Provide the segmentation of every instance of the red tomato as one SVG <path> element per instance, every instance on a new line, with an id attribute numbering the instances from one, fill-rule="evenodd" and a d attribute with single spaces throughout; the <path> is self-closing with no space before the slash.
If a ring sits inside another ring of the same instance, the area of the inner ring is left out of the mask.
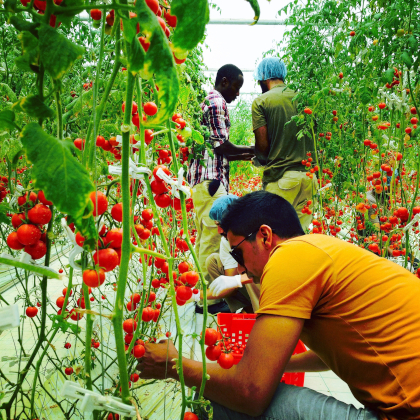
<path id="1" fill-rule="evenodd" d="M 99 265 L 106 272 L 112 271 L 119 263 L 119 258 L 118 254 L 114 249 L 110 248 L 105 248 L 107 249 L 102 249 L 98 251 L 93 255 L 93 259 L 96 265 Z"/>
<path id="2" fill-rule="evenodd" d="M 158 165 L 154 168 L 153 173 L 153 175 L 155 179 L 162 182 L 163 180 L 157 175 L 157 171 L 158 171 L 160 167 L 166 175 L 171 175 L 171 173 L 169 169 L 164 165 Z"/>
<path id="3" fill-rule="evenodd" d="M 100 269 L 99 268 L 99 272 L 95 270 L 91 269 L 90 269 L 83 271 L 83 282 L 89 287 L 98 287 L 104 283 L 106 277 L 105 274 L 104 270 Z"/>
<path id="4" fill-rule="evenodd" d="M 143 357 L 145 353 L 145 347 L 142 345 L 135 345 L 132 350 L 132 353 L 134 357 L 138 359 L 139 358 Z"/>
<path id="5" fill-rule="evenodd" d="M 142 315 L 142 319 L 144 322 L 148 322 L 152 320 L 154 316 L 154 311 L 151 307 L 147 307 L 143 309 Z"/>
<path id="6" fill-rule="evenodd" d="M 153 130 L 147 129 L 145 131 L 145 144 L 148 145 L 152 142 L 153 138 Z"/>
<path id="7" fill-rule="evenodd" d="M 16 213 L 12 215 L 11 222 L 14 228 L 17 229 L 21 224 L 25 222 L 25 214 L 23 213 Z"/>
<path id="8" fill-rule="evenodd" d="M 158 109 L 157 108 L 156 104 L 153 102 L 148 102 L 144 104 L 144 108 L 143 108 L 146 115 L 150 116 L 154 116 L 157 112 Z"/>
<path id="9" fill-rule="evenodd" d="M 206 350 L 206 356 L 209 360 L 214 361 L 216 361 L 220 356 L 222 352 L 221 347 L 218 345 L 210 345 L 212 346 L 208 346 Z"/>
<path id="10" fill-rule="evenodd" d="M 75 240 L 77 244 L 78 245 L 82 247 L 83 247 L 83 246 L 85 239 L 80 233 L 81 232 L 77 232 L 75 236 Z"/>
<path id="11" fill-rule="evenodd" d="M 34 244 L 25 246 L 25 252 L 29 254 L 34 260 L 39 259 L 45 256 L 47 252 L 47 246 L 41 239 Z"/>
<path id="12" fill-rule="evenodd" d="M 33 245 L 37 243 L 40 239 L 41 237 L 41 232 L 39 228 L 34 225 L 28 224 L 22 224 L 17 230 L 17 237 L 20 243 L 24 245 Z"/>
<path id="13" fill-rule="evenodd" d="M 123 329 L 126 333 L 131 334 L 135 331 L 137 327 L 137 323 L 134 319 L 130 318 L 123 322 Z"/>
<path id="14" fill-rule="evenodd" d="M 188 301 L 192 296 L 192 289 L 189 287 L 185 286 L 181 286 L 177 288 L 176 294 L 178 299 L 182 301 Z"/>
<path id="15" fill-rule="evenodd" d="M 159 4 L 158 0 L 146 0 L 146 3 L 148 6 L 152 11 L 155 15 L 158 14 L 159 8 Z"/>
<path id="16" fill-rule="evenodd" d="M 134 382 L 134 383 L 138 381 L 139 379 L 139 375 L 136 373 L 134 373 L 130 375 L 130 381 Z"/>
<path id="17" fill-rule="evenodd" d="M 46 206 L 43 204 L 36 204 L 33 208 L 28 211 L 28 218 L 32 223 L 37 224 L 45 225 L 46 224 L 51 220 L 52 214 L 51 210 Z"/>
<path id="18" fill-rule="evenodd" d="M 162 208 L 166 208 L 170 206 L 172 200 L 171 199 L 169 195 L 165 193 L 166 194 L 160 194 L 155 196 L 155 202 L 158 207 Z"/>
<path id="19" fill-rule="evenodd" d="M 36 307 L 28 307 L 26 310 L 26 315 L 31 318 L 35 317 L 36 316 L 38 312 L 38 308 Z"/>
<path id="20" fill-rule="evenodd" d="M 97 21 L 101 20 L 102 15 L 102 11 L 98 9 L 92 9 L 90 12 L 90 14 L 93 20 Z"/>
<path id="21" fill-rule="evenodd" d="M 153 193 L 157 195 L 162 194 L 168 191 L 168 189 L 165 183 L 161 181 L 159 181 L 155 179 L 151 183 L 151 188 Z"/>
<path id="22" fill-rule="evenodd" d="M 217 361 L 222 368 L 225 369 L 229 369 L 233 366 L 234 362 L 234 358 L 232 353 L 222 353 L 219 357 Z"/>
<path id="23" fill-rule="evenodd" d="M 100 191 L 95 191 L 90 193 L 90 198 L 92 201 L 94 206 L 93 215 L 96 216 L 101 215 L 107 210 L 108 206 L 108 201 L 106 195 L 104 194 Z M 98 207 L 96 207 L 96 206 L 96 201 L 98 205 Z"/>
<path id="24" fill-rule="evenodd" d="M 73 369 L 72 367 L 69 367 L 65 368 L 65 374 L 69 376 L 70 375 L 73 373 Z"/>
<path id="25" fill-rule="evenodd" d="M 145 220 L 149 220 L 153 219 L 153 213 L 151 209 L 144 209 L 142 212 L 142 218 Z"/>
<path id="26" fill-rule="evenodd" d="M 22 244 L 21 244 L 18 239 L 17 232 L 12 232 L 8 235 L 7 240 L 7 244 L 11 249 L 16 250 L 20 250 L 24 248 L 26 246 Z"/>
<path id="27" fill-rule="evenodd" d="M 114 205 L 111 210 L 111 215 L 115 221 L 122 222 L 123 214 L 123 212 L 122 203 L 118 203 Z"/>
<path id="28" fill-rule="evenodd" d="M 185 412 L 184 417 L 184 419 L 182 420 L 199 420 L 199 417 L 195 414 L 191 412 Z"/>
<path id="29" fill-rule="evenodd" d="M 216 330 L 212 328 L 207 328 L 205 332 L 205 345 L 210 346 L 214 345 L 217 342 L 218 338 L 218 334 Z"/>
<path id="30" fill-rule="evenodd" d="M 96 141 L 96 146 L 99 147 L 103 148 L 104 144 L 105 146 L 106 139 L 102 136 L 98 135 Z"/>
<path id="31" fill-rule="evenodd" d="M 186 280 L 188 284 L 192 287 L 194 287 L 197 283 L 199 279 L 199 277 L 198 273 L 194 271 L 191 271 L 186 273 Z"/>
<path id="32" fill-rule="evenodd" d="M 181 262 L 178 266 L 178 270 L 180 274 L 181 272 L 181 274 L 187 272 L 189 269 L 190 268 L 187 262 L 183 261 L 185 262 Z"/>
<path id="33" fill-rule="evenodd" d="M 123 232 L 121 228 L 116 228 L 109 230 L 106 235 L 106 244 L 115 249 L 116 248 L 121 248 L 123 236 Z"/>

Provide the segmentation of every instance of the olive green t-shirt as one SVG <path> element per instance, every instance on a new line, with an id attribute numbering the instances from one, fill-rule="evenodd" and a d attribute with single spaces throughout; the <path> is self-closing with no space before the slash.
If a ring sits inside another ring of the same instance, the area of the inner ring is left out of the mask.
<path id="1" fill-rule="evenodd" d="M 286 171 L 301 171 L 306 172 L 307 168 L 301 164 L 302 160 L 307 159 L 307 152 L 314 152 L 314 147 L 312 139 L 304 135 L 300 140 L 296 139 L 299 130 L 294 120 L 285 126 L 286 122 L 290 121 L 293 116 L 298 114 L 296 106 L 297 102 L 291 102 L 296 93 L 284 85 L 279 85 L 258 97 L 253 101 L 252 108 L 253 131 L 267 124 L 268 139 L 270 144 L 268 159 L 263 174 L 263 183 L 267 183 L 274 182 L 282 178 Z"/>

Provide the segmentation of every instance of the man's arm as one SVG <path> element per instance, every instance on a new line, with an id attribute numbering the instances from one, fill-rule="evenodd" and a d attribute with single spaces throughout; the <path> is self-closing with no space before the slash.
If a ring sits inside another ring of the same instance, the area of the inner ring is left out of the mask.
<path id="1" fill-rule="evenodd" d="M 229 141 L 225 141 L 224 143 L 219 146 L 214 148 L 214 151 L 216 154 L 223 155 L 230 161 L 239 160 L 246 160 L 244 161 L 251 160 L 255 155 L 254 146 L 237 146 Z"/>
<path id="2" fill-rule="evenodd" d="M 255 154 L 258 160 L 262 165 L 266 165 L 268 159 L 270 147 L 269 138 L 268 140 L 267 124 L 254 131 L 255 139 Z"/>
<path id="3" fill-rule="evenodd" d="M 285 372 L 318 372 L 327 371 L 331 369 L 311 350 L 302 353 L 298 354 L 292 356 L 290 360 L 285 369 Z"/>
<path id="4" fill-rule="evenodd" d="M 251 333 L 241 362 L 228 370 L 223 369 L 217 364 L 207 364 L 207 369 L 210 379 L 206 384 L 204 396 L 209 399 L 233 410 L 253 416 L 261 415 L 270 403 L 286 366 L 298 341 L 304 323 L 304 319 L 270 315 L 261 315 L 256 321 Z M 164 343 L 155 344 L 146 343 L 146 351 L 137 368 L 140 372 L 141 379 L 163 379 L 167 377 L 171 377 L 178 380 L 177 372 L 173 367 L 178 354 L 172 343 Z M 202 376 L 202 363 L 183 358 L 183 370 L 185 382 L 188 387 L 200 387 Z"/>

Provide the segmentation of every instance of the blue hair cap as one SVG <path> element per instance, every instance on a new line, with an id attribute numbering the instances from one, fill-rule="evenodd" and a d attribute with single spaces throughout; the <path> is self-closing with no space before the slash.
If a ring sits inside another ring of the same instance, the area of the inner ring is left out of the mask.
<path id="1" fill-rule="evenodd" d="M 232 194 L 228 194 L 217 199 L 214 202 L 209 213 L 209 217 L 213 220 L 216 221 L 220 221 L 222 218 L 223 214 L 231 203 L 238 198 L 237 196 Z"/>
<path id="2" fill-rule="evenodd" d="M 278 58 L 270 57 L 263 59 L 259 64 L 254 73 L 254 79 L 258 81 L 264 81 L 270 79 L 281 79 L 284 81 L 287 75 L 287 70 L 286 66 L 284 62 Z"/>

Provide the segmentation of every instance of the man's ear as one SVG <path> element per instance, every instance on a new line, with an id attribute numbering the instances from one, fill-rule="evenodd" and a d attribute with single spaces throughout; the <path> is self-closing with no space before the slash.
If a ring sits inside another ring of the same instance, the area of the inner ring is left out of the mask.
<path id="1" fill-rule="evenodd" d="M 262 236 L 263 242 L 263 244 L 269 247 L 270 247 L 273 241 L 273 233 L 271 227 L 267 225 L 262 225 L 260 228 L 260 232 Z"/>

